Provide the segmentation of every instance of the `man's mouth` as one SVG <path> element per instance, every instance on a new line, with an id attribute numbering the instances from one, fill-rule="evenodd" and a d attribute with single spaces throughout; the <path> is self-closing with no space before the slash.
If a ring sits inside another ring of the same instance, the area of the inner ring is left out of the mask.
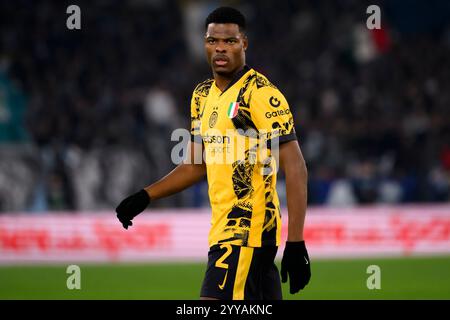
<path id="1" fill-rule="evenodd" d="M 217 57 L 213 58 L 213 63 L 217 66 L 224 66 L 228 64 L 229 60 L 227 57 L 221 56 L 222 57 Z"/>

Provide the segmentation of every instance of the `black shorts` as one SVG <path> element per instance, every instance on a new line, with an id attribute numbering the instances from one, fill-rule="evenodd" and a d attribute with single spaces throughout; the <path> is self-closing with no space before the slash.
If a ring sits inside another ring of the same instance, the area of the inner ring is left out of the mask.
<path id="1" fill-rule="evenodd" d="M 206 297 L 215 298 L 223 300 L 282 300 L 281 284 L 279 273 L 274 261 L 278 247 L 274 246 L 265 246 L 260 248 L 244 247 L 227 244 L 213 245 L 208 252 L 208 264 L 201 290 L 201 297 Z"/>

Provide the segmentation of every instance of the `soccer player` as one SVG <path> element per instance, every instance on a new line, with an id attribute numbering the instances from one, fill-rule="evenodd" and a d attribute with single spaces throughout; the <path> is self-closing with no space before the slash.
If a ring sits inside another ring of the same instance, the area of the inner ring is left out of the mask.
<path id="1" fill-rule="evenodd" d="M 200 295 L 201 299 L 282 299 L 280 277 L 274 261 L 281 239 L 281 218 L 276 186 L 276 162 L 272 155 L 278 139 L 279 164 L 286 177 L 286 184 L 288 215 L 288 234 L 281 265 L 282 282 L 289 280 L 291 294 L 297 293 L 307 285 L 311 275 L 309 258 L 303 237 L 307 198 L 307 169 L 295 134 L 293 117 L 285 97 L 266 77 L 246 65 L 245 54 L 248 47 L 248 41 L 245 31 L 246 23 L 245 18 L 238 10 L 228 7 L 220 7 L 209 14 L 204 25 L 206 30 L 204 43 L 207 60 L 211 67 L 213 78 L 200 83 L 194 90 L 191 102 L 191 138 L 186 159 L 165 177 L 123 200 L 116 209 L 117 217 L 126 229 L 132 225 L 132 219 L 146 208 L 150 202 L 179 192 L 207 177 L 209 197 L 212 210 L 211 228 L 209 234 L 208 264 Z M 197 150 L 205 151 L 205 159 L 195 160 Z M 264 145 L 268 156 L 259 156 Z M 231 161 L 219 161 L 231 155 Z"/>

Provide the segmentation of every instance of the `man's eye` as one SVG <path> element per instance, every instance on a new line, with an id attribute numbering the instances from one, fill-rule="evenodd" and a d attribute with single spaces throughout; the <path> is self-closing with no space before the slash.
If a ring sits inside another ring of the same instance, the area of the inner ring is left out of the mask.
<path id="1" fill-rule="evenodd" d="M 214 44 L 215 42 L 215 40 L 213 39 L 209 39 L 206 41 L 210 44 Z"/>
<path id="2" fill-rule="evenodd" d="M 229 39 L 226 41 L 230 44 L 232 44 L 236 43 L 236 40 L 235 39 Z"/>

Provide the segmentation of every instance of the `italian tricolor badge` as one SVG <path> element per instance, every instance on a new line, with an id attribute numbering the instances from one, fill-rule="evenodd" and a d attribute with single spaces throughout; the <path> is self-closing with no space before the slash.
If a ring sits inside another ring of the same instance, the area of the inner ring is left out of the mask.
<path id="1" fill-rule="evenodd" d="M 234 118 L 237 114 L 239 106 L 239 103 L 237 102 L 231 102 L 228 111 L 228 117 L 230 118 Z"/>

